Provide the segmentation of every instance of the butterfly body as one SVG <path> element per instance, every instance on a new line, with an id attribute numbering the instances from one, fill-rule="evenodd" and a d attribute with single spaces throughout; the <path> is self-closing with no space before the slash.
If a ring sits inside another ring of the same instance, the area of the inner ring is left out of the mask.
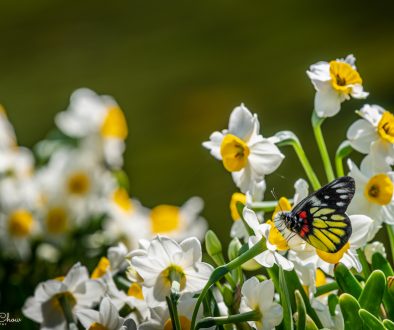
<path id="1" fill-rule="evenodd" d="M 333 181 L 300 202 L 290 211 L 278 212 L 274 222 L 276 226 L 282 233 L 284 237 L 289 236 L 288 231 L 297 235 L 314 247 L 325 252 L 334 253 L 341 249 L 348 241 L 352 232 L 351 222 L 345 212 L 355 192 L 355 184 L 353 178 L 349 177 L 342 177 Z"/>

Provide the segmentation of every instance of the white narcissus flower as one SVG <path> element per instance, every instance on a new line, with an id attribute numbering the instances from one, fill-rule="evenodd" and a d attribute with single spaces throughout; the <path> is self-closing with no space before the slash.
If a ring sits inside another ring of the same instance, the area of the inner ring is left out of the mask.
<path id="1" fill-rule="evenodd" d="M 123 153 L 125 149 L 124 141 L 128 134 L 128 129 L 126 120 L 122 111 L 114 99 L 109 96 L 101 96 L 88 89 L 84 88 L 76 90 L 71 96 L 69 108 L 65 111 L 58 114 L 55 120 L 57 125 L 62 132 L 71 137 L 92 139 L 99 145 L 106 161 L 110 165 L 118 168 L 122 166 L 123 162 Z"/>
<path id="2" fill-rule="evenodd" d="M 259 330 L 271 330 L 281 323 L 283 316 L 282 306 L 274 302 L 274 286 L 272 280 L 267 280 L 260 282 L 256 277 L 252 277 L 244 282 L 241 291 L 243 295 L 241 309 L 244 312 L 252 310 L 260 313 L 260 320 L 249 322 Z"/>
<path id="3" fill-rule="evenodd" d="M 204 147 L 210 150 L 211 154 L 216 158 L 223 161 L 223 165 L 228 171 L 232 173 L 233 179 L 236 184 L 241 190 L 244 193 L 252 189 L 253 182 L 262 180 L 264 176 L 273 172 L 278 168 L 285 156 L 279 150 L 274 143 L 274 139 L 266 138 L 259 134 L 260 125 L 256 114 L 253 115 L 242 103 L 241 106 L 235 108 L 230 115 L 229 128 L 220 132 L 217 131 L 211 134 L 210 140 L 203 143 Z"/>
<path id="4" fill-rule="evenodd" d="M 313 84 L 316 90 L 314 105 L 316 113 L 320 117 L 331 117 L 335 115 L 339 112 L 342 102 L 349 99 L 351 95 L 353 98 L 362 99 L 367 97 L 368 93 L 363 91 L 362 80 L 355 66 L 355 58 L 353 55 L 349 55 L 344 59 L 338 59 L 334 61 L 327 62 L 321 61 L 311 66 L 307 73 Z"/>
<path id="5" fill-rule="evenodd" d="M 146 299 L 150 306 L 156 305 L 165 301 L 165 297 L 169 295 L 175 282 L 179 284 L 179 288 L 180 293 L 184 293 L 188 292 L 195 293 L 200 292 L 207 282 L 213 269 L 212 266 L 201 261 L 202 257 L 201 244 L 196 238 L 189 238 L 183 241 L 179 244 L 175 241 L 166 237 L 159 236 L 152 240 L 146 250 L 138 250 L 131 258 L 131 264 L 135 271 L 143 278 L 143 286 L 148 289 Z"/>
<path id="6" fill-rule="evenodd" d="M 0 152 L 14 148 L 16 145 L 16 139 L 15 132 L 12 125 L 11 124 L 8 119 L 5 109 L 1 106 L 0 107 Z"/>
<path id="7" fill-rule="evenodd" d="M 360 111 L 356 112 L 363 118 L 354 122 L 349 128 L 347 132 L 347 138 L 354 149 L 362 153 L 367 154 L 371 153 L 371 148 L 372 144 L 376 156 L 381 156 L 383 160 L 387 158 L 387 162 L 394 163 L 394 115 L 388 111 L 377 105 L 369 105 L 367 104 L 362 107 Z"/>
<path id="8" fill-rule="evenodd" d="M 124 320 L 121 316 L 120 318 L 118 311 L 109 298 L 105 297 L 101 302 L 99 307 L 99 311 L 91 309 L 81 309 L 76 312 L 77 317 L 81 323 L 86 329 L 97 330 L 101 329 L 110 330 L 124 330 L 127 328 L 123 326 Z"/>
<path id="9" fill-rule="evenodd" d="M 104 287 L 101 282 L 89 279 L 89 275 L 86 267 L 82 266 L 78 263 L 71 268 L 67 275 L 63 278 L 56 279 L 47 281 L 39 284 L 36 289 L 33 297 L 28 298 L 24 305 L 22 310 L 24 315 L 29 318 L 40 324 L 42 329 L 46 329 L 67 330 L 67 325 L 61 304 L 61 299 L 65 299 L 70 307 L 74 318 L 76 321 L 76 312 L 82 309 L 90 308 L 97 304 L 104 293 Z"/>
<path id="10" fill-rule="evenodd" d="M 261 224 L 258 219 L 254 211 L 246 207 L 245 206 L 243 213 L 244 219 L 248 225 L 253 231 L 254 235 L 249 237 L 249 248 L 260 242 L 263 237 L 265 238 L 267 250 L 258 255 L 254 259 L 255 261 L 265 267 L 271 268 L 275 264 L 281 267 L 285 270 L 292 270 L 294 266 L 292 262 L 287 259 L 277 252 L 278 249 L 277 246 L 270 243 L 268 238 L 270 233 L 271 226 L 268 224 Z"/>
<path id="11" fill-rule="evenodd" d="M 344 319 L 339 304 L 337 304 L 333 315 L 332 316 L 327 303 L 321 303 L 318 299 L 311 298 L 311 302 L 312 306 L 316 312 L 324 328 L 328 330 L 341 330 L 345 329 L 344 323 Z"/>
<path id="12" fill-rule="evenodd" d="M 388 165 L 374 162 L 372 157 L 368 156 L 361 163 L 360 170 L 351 160 L 347 161 L 350 171 L 349 175 L 355 179 L 355 184 L 357 188 L 354 196 L 348 208 L 348 214 L 365 214 L 375 221 L 370 233 L 369 240 L 373 238 L 383 222 L 390 224 L 394 224 L 394 174 Z"/>

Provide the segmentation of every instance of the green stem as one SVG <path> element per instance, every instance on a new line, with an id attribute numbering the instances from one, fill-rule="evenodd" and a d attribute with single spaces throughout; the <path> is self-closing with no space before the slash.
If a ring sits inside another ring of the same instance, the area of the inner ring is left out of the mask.
<path id="1" fill-rule="evenodd" d="M 277 205 L 278 205 L 278 201 L 264 201 L 260 202 L 253 202 L 250 207 L 253 211 L 257 212 L 261 211 L 266 212 L 270 212 L 274 211 Z M 288 199 L 291 204 L 293 204 L 293 199 Z"/>
<path id="2" fill-rule="evenodd" d="M 326 174 L 327 178 L 329 182 L 333 181 L 335 178 L 332 166 L 327 149 L 324 138 L 322 133 L 321 126 L 324 121 L 325 118 L 322 118 L 318 117 L 315 111 L 313 111 L 312 120 L 312 125 L 315 137 L 321 156 Z"/>
<path id="3" fill-rule="evenodd" d="M 336 152 L 335 159 L 335 164 L 336 168 L 337 176 L 340 177 L 344 176 L 343 161 L 343 159 L 349 155 L 353 150 L 351 146 L 349 141 L 343 141 L 338 148 Z"/>
<path id="4" fill-rule="evenodd" d="M 63 311 L 67 324 L 67 328 L 70 329 L 74 329 L 77 327 L 76 326 L 72 312 L 72 310 L 67 297 L 65 295 L 61 295 L 58 299 L 60 305 Z"/>
<path id="5" fill-rule="evenodd" d="M 244 253 L 231 261 L 225 265 L 217 267 L 212 273 L 207 283 L 204 287 L 196 303 L 192 318 L 191 327 L 190 329 L 195 329 L 196 318 L 200 306 L 205 296 L 209 290 L 211 286 L 225 276 L 229 272 L 245 263 L 261 253 L 266 249 L 265 244 L 265 240 L 263 237 L 261 240 Z"/>
<path id="6" fill-rule="evenodd" d="M 174 304 L 174 301 L 171 293 L 171 298 L 167 296 L 166 295 L 166 300 L 168 307 L 172 325 L 174 330 L 182 330 L 180 323 L 179 317 L 178 317 L 176 304 Z"/>
<path id="7" fill-rule="evenodd" d="M 394 237 L 393 226 L 386 224 L 386 228 L 388 235 L 389 238 L 390 248 L 392 256 L 392 260 L 394 263 Z"/>
<path id="8" fill-rule="evenodd" d="M 239 314 L 227 316 L 215 317 L 209 317 L 205 318 L 198 322 L 195 329 L 198 329 L 212 327 L 216 325 L 233 324 L 245 322 L 250 321 L 257 321 L 261 319 L 262 315 L 257 311 L 249 311 L 251 312 L 247 312 Z"/>
<path id="9" fill-rule="evenodd" d="M 362 271 L 365 279 L 367 279 L 369 276 L 371 272 L 370 271 L 370 267 L 366 259 L 364 252 L 360 247 L 358 250 L 357 248 L 357 254 L 359 258 L 360 262 L 362 266 Z"/>
<path id="10" fill-rule="evenodd" d="M 325 294 L 331 291 L 336 290 L 339 288 L 337 282 L 333 281 L 333 282 L 323 285 L 320 286 L 316 288 L 316 294 L 315 292 L 314 296 L 317 297 L 321 295 Z"/>
<path id="11" fill-rule="evenodd" d="M 281 146 L 292 146 L 297 155 L 300 162 L 303 167 L 308 178 L 314 190 L 318 190 L 321 186 L 321 185 L 312 167 L 298 138 L 293 132 L 289 131 L 283 131 L 285 132 L 280 132 L 276 135 L 281 141 L 276 145 Z"/>

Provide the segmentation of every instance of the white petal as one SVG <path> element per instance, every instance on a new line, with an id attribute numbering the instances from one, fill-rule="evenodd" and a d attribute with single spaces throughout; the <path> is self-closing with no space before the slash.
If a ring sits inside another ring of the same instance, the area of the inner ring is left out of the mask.
<path id="1" fill-rule="evenodd" d="M 349 128 L 347 132 L 347 138 L 354 149 L 360 152 L 365 154 L 369 153 L 370 149 L 371 143 L 379 139 L 375 129 L 368 121 L 363 119 L 359 119 L 352 124 Z"/>
<path id="2" fill-rule="evenodd" d="M 224 137 L 222 133 L 218 132 L 215 132 L 210 135 L 210 140 L 202 143 L 204 144 L 201 144 L 206 148 L 210 150 L 211 155 L 215 157 L 216 159 L 221 160 L 222 158 L 220 151 L 221 145 L 223 138 Z"/>
<path id="3" fill-rule="evenodd" d="M 263 329 L 265 329 L 269 330 L 274 329 L 274 327 L 279 325 L 282 321 L 283 317 L 283 308 L 279 304 L 275 303 L 273 304 L 272 304 L 268 311 L 263 315 Z"/>
<path id="4" fill-rule="evenodd" d="M 251 277 L 251 278 L 245 281 L 242 287 L 241 292 L 242 294 L 245 298 L 249 307 L 253 309 L 254 309 L 259 302 L 259 292 L 255 289 L 257 288 L 259 284 L 259 280 L 255 277 Z"/>
<path id="5" fill-rule="evenodd" d="M 243 212 L 243 216 L 245 221 L 251 229 L 255 232 L 257 232 L 259 227 L 260 223 L 255 212 L 247 207 L 244 207 Z"/>
<path id="6" fill-rule="evenodd" d="M 298 179 L 295 183 L 294 187 L 295 189 L 294 201 L 293 204 L 296 205 L 302 200 L 308 196 L 309 192 L 309 187 L 307 182 L 303 179 Z"/>
<path id="7" fill-rule="evenodd" d="M 89 279 L 89 274 L 87 268 L 78 263 L 73 266 L 65 277 L 63 281 L 63 282 L 71 291 L 82 282 L 88 279 Z"/>
<path id="8" fill-rule="evenodd" d="M 380 120 L 382 116 L 385 111 L 386 110 L 377 105 L 372 105 L 366 104 L 359 110 L 358 114 L 368 121 L 373 127 L 377 127 Z"/>
<path id="9" fill-rule="evenodd" d="M 363 215 L 350 215 L 349 217 L 351 222 L 352 228 L 352 233 L 350 238 L 349 241 L 352 248 L 357 249 L 365 245 L 366 245 L 369 231 L 371 226 L 373 222 L 372 219 L 367 216 Z"/>
<path id="10" fill-rule="evenodd" d="M 265 175 L 270 174 L 276 170 L 280 165 L 284 157 L 284 156 L 275 145 L 266 139 L 264 139 L 250 146 L 250 154 L 248 160 L 252 169 L 255 174 L 256 172 L 256 177 L 263 178 Z"/>
<path id="11" fill-rule="evenodd" d="M 238 137 L 244 141 L 248 141 L 253 132 L 255 123 L 254 117 L 250 111 L 242 104 L 235 108 L 232 112 L 230 116 L 229 123 L 229 130 L 228 128 L 229 133 L 234 135 Z"/>
<path id="12" fill-rule="evenodd" d="M 264 316 L 265 314 L 271 305 L 274 299 L 274 286 L 272 280 L 266 280 L 259 283 L 258 286 L 255 286 L 254 290 L 258 292 L 259 304 L 260 310 Z"/>
<path id="13" fill-rule="evenodd" d="M 186 252 L 190 251 L 191 252 L 193 257 L 192 264 L 201 261 L 202 257 L 201 245 L 200 241 L 197 238 L 193 237 L 189 237 L 191 238 L 186 239 L 180 243 L 180 246 L 185 254 Z"/>
<path id="14" fill-rule="evenodd" d="M 78 309 L 76 312 L 77 318 L 86 329 L 90 329 L 89 328 L 94 322 L 98 322 L 100 321 L 99 318 L 100 318 L 99 313 L 98 311 L 90 309 Z"/>
<path id="15" fill-rule="evenodd" d="M 360 99 L 364 99 L 368 97 L 369 93 L 364 91 L 363 88 L 364 87 L 360 84 L 356 84 L 352 86 L 352 89 L 351 94 L 353 98 Z"/>
<path id="16" fill-rule="evenodd" d="M 333 89 L 329 81 L 323 88 L 316 92 L 315 97 L 314 104 L 316 113 L 320 117 L 331 117 L 335 115 L 339 112 L 341 105 L 342 100 L 340 95 Z"/>

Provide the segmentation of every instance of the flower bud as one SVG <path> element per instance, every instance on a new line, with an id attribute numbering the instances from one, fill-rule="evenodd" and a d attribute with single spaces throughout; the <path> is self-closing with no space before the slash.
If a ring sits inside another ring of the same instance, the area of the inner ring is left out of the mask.
<path id="1" fill-rule="evenodd" d="M 388 291 L 392 298 L 394 298 L 394 276 L 389 276 L 388 275 L 387 280 Z"/>
<path id="2" fill-rule="evenodd" d="M 242 245 L 238 238 L 233 238 L 228 247 L 228 257 L 230 261 L 238 257 L 240 248 L 242 247 Z"/>
<path id="3" fill-rule="evenodd" d="M 212 257 L 214 256 L 222 253 L 222 246 L 220 241 L 217 236 L 212 230 L 208 230 L 205 236 L 205 242 L 207 253 Z"/>

